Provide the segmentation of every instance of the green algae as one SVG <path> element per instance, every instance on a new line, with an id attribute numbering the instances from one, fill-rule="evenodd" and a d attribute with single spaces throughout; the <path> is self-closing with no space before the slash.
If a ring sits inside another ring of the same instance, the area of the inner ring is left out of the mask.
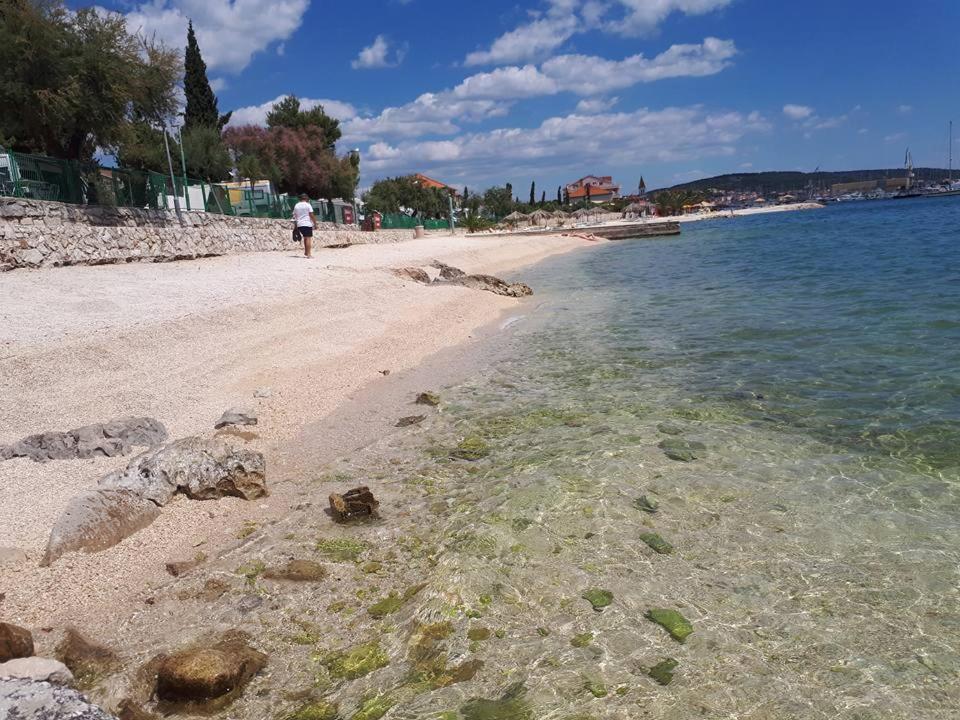
<path id="1" fill-rule="evenodd" d="M 467 635 L 468 639 L 472 641 L 486 641 L 491 635 L 491 631 L 489 628 L 477 626 L 469 629 Z"/>
<path id="2" fill-rule="evenodd" d="M 651 499 L 646 495 L 644 495 L 634 501 L 633 506 L 637 509 L 652 514 L 658 513 L 659 503 Z"/>
<path id="3" fill-rule="evenodd" d="M 662 433 L 669 435 L 681 435 L 684 431 L 683 427 L 673 423 L 668 422 L 664 422 L 657 425 L 657 429 Z"/>
<path id="4" fill-rule="evenodd" d="M 479 436 L 468 436 L 458 443 L 457 447 L 450 452 L 450 456 L 456 459 L 460 459 L 470 461 L 480 460 L 490 454 L 490 449 L 488 444 Z"/>
<path id="5" fill-rule="evenodd" d="M 595 612 L 600 612 L 606 607 L 612 604 L 614 595 L 609 590 L 595 589 L 589 589 L 582 593 L 581 597 L 591 603 Z"/>
<path id="6" fill-rule="evenodd" d="M 647 619 L 662 626 L 676 640 L 681 643 L 684 643 L 687 637 L 693 633 L 693 629 L 692 624 L 677 611 L 672 609 L 651 609 L 644 615 Z"/>
<path id="7" fill-rule="evenodd" d="M 236 574 L 243 576 L 246 580 L 247 584 L 251 585 L 255 584 L 256 580 L 266 569 L 265 563 L 259 560 L 256 560 L 246 565 L 242 565 L 235 570 Z"/>
<path id="8" fill-rule="evenodd" d="M 659 554 L 672 554 L 675 548 L 667 541 L 662 538 L 659 534 L 652 532 L 646 532 L 639 535 L 640 539 L 652 549 Z"/>
<path id="9" fill-rule="evenodd" d="M 368 674 L 373 671 L 388 666 L 390 661 L 388 655 L 382 650 L 379 641 L 376 640 L 339 651 L 333 651 L 317 658 L 327 669 L 332 677 L 353 680 Z"/>
<path id="10" fill-rule="evenodd" d="M 334 704 L 324 701 L 316 701 L 304 705 L 292 713 L 282 716 L 282 720 L 338 720 L 339 716 L 338 706 Z"/>
<path id="11" fill-rule="evenodd" d="M 669 438 L 661 441 L 658 445 L 667 457 L 673 460 L 683 462 L 689 462 L 704 457 L 706 451 L 706 447 L 703 443 L 685 440 L 678 438 Z"/>
<path id="12" fill-rule="evenodd" d="M 571 638 L 570 643 L 573 647 L 580 648 L 586 647 L 592 642 L 594 637 L 593 633 L 587 632 L 582 633 L 578 633 Z"/>
<path id="13" fill-rule="evenodd" d="M 667 686 L 672 681 L 675 669 L 679 666 L 679 661 L 672 658 L 668 658 L 653 666 L 648 672 L 648 675 L 661 685 Z"/>
<path id="14" fill-rule="evenodd" d="M 530 705 L 523 697 L 525 690 L 522 684 L 516 684 L 507 690 L 500 699 L 495 700 L 480 698 L 473 698 L 460 706 L 460 713 L 464 720 L 533 720 L 534 717 Z"/>
<path id="15" fill-rule="evenodd" d="M 407 602 L 422 590 L 427 585 L 423 584 L 419 584 L 407 588 L 401 595 L 393 592 L 368 608 L 368 614 L 375 619 L 380 619 L 398 610 Z"/>
<path id="16" fill-rule="evenodd" d="M 545 627 L 538 627 L 536 630 L 538 634 L 542 637 L 548 637 L 551 633 L 549 629 Z"/>
<path id="17" fill-rule="evenodd" d="M 322 538 L 316 542 L 315 549 L 328 559 L 335 562 L 351 562 L 356 560 L 368 547 L 365 543 L 347 538 L 342 538 L 328 539 Z"/>
<path id="18" fill-rule="evenodd" d="M 478 431 L 485 437 L 496 439 L 501 439 L 516 435 L 525 436 L 539 430 L 563 426 L 572 427 L 582 426 L 587 418 L 586 414 L 567 410 L 546 407 L 533 410 L 523 413 L 504 414 L 487 417 L 480 420 L 478 424 Z"/>
<path id="19" fill-rule="evenodd" d="M 396 700 L 385 694 L 381 694 L 363 700 L 359 709 L 351 716 L 351 720 L 379 720 L 396 704 Z"/>
<path id="20" fill-rule="evenodd" d="M 608 691 L 605 685 L 601 681 L 593 679 L 586 679 L 583 686 L 594 698 L 602 698 L 608 696 Z"/>

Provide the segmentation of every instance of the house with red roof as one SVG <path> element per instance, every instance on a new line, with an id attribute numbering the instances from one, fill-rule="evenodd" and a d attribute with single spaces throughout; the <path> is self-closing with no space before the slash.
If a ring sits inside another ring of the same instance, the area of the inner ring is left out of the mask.
<path id="1" fill-rule="evenodd" d="M 452 194 L 455 198 L 459 198 L 460 194 L 456 189 L 441 182 L 420 173 L 417 173 L 412 176 L 415 183 L 424 187 L 429 187 L 443 189 Z"/>
<path id="2" fill-rule="evenodd" d="M 588 199 L 592 202 L 599 203 L 610 201 L 620 196 L 620 185 L 614 182 L 612 176 L 598 176 L 588 175 L 566 186 L 567 194 L 571 202 L 577 202 Z"/>

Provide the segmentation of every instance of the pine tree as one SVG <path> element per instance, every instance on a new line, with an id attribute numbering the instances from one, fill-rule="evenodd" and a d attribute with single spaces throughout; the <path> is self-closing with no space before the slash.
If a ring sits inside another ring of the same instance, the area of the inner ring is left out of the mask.
<path id="1" fill-rule="evenodd" d="M 533 206 L 536 204 L 535 195 L 535 181 L 532 181 L 530 190 L 530 194 L 529 205 Z"/>
<path id="2" fill-rule="evenodd" d="M 188 26 L 187 44 L 184 60 L 184 91 L 186 98 L 186 106 L 184 116 L 186 130 L 196 127 L 206 127 L 219 129 L 229 120 L 229 114 L 221 118 L 218 110 L 216 97 L 211 88 L 207 77 L 206 66 L 201 54 L 191 22 Z"/>

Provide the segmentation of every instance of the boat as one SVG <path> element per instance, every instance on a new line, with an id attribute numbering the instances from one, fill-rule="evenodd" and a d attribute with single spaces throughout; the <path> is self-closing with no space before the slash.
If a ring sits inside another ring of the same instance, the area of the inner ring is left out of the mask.
<path id="1" fill-rule="evenodd" d="M 915 188 L 913 183 L 915 175 L 913 169 L 912 155 L 908 146 L 905 153 L 905 159 L 904 164 L 907 172 L 906 179 L 906 186 L 893 195 L 893 199 L 902 199 L 920 197 L 924 196 L 923 192 Z"/>

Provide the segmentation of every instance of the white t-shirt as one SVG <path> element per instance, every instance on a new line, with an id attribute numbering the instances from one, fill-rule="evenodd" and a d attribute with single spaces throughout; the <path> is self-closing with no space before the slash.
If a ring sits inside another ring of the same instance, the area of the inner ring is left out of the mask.
<path id="1" fill-rule="evenodd" d="M 293 215 L 297 225 L 297 227 L 312 227 L 313 223 L 311 220 L 310 215 L 313 211 L 313 207 L 310 203 L 303 201 L 296 203 L 293 209 Z"/>

